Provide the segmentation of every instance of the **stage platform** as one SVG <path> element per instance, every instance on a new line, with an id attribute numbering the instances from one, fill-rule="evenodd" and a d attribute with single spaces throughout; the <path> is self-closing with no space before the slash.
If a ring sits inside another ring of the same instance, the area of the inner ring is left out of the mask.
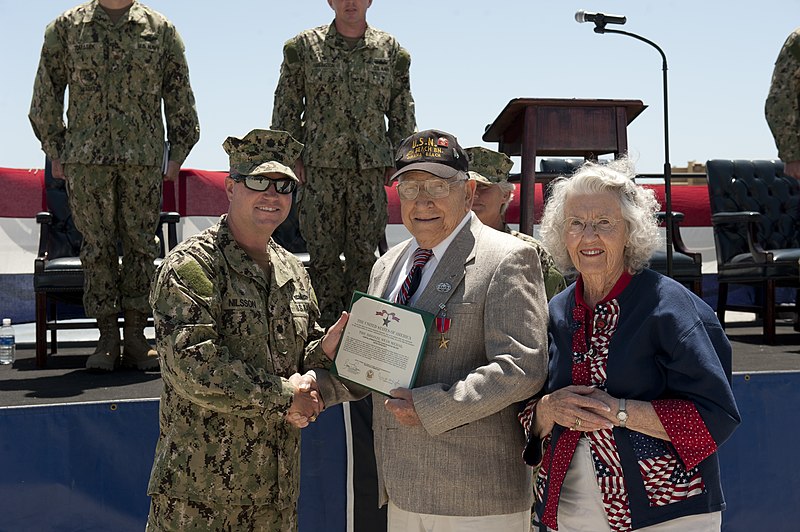
<path id="1" fill-rule="evenodd" d="M 159 398 L 161 391 L 161 381 L 159 371 L 145 372 L 123 369 L 107 374 L 97 374 L 85 370 L 84 365 L 89 353 L 93 350 L 96 332 L 89 330 L 60 332 L 60 338 L 66 341 L 57 354 L 49 357 L 47 368 L 38 371 L 35 367 L 35 347 L 33 341 L 33 324 L 16 325 L 18 339 L 17 360 L 13 366 L 0 366 L 0 406 L 21 406 L 79 402 Z M 738 373 L 800 371 L 800 332 L 794 331 L 790 319 L 779 320 L 777 328 L 777 345 L 771 346 L 763 345 L 763 336 L 760 322 L 743 320 L 753 315 L 733 312 L 726 330 L 733 346 L 733 372 Z M 152 327 L 145 333 L 152 338 Z"/>
<path id="2" fill-rule="evenodd" d="M 36 370 L 32 324 L 17 325 L 18 353 L 14 366 L 0 366 L 0 496 L 0 530 L 28 531 L 53 530 L 76 531 L 93 530 L 142 531 L 149 506 L 146 488 L 158 433 L 158 407 L 162 384 L 159 372 L 120 370 L 107 374 L 88 373 L 83 366 L 96 341 L 96 330 L 68 331 L 59 340 L 68 340 L 48 362 L 47 369 Z M 728 508 L 723 515 L 723 532 L 743 532 L 751 530 L 793 531 L 800 516 L 800 460 L 794 446 L 800 434 L 792 420 L 800 406 L 800 336 L 789 319 L 779 322 L 776 346 L 764 346 L 761 324 L 732 313 L 731 322 L 727 330 L 733 346 L 733 389 L 744 421 L 719 453 Z M 313 425 L 303 431 L 300 499 L 298 505 L 300 532 L 347 532 L 348 528 L 348 466 L 345 443 L 348 433 L 346 405 L 330 407 Z"/>

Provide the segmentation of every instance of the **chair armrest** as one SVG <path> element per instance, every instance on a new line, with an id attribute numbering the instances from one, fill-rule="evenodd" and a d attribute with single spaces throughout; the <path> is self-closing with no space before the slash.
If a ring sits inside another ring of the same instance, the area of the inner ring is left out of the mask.
<path id="1" fill-rule="evenodd" d="M 169 212 L 160 212 L 160 224 L 167 224 L 167 238 L 168 250 L 172 249 L 178 244 L 177 233 L 177 225 L 180 221 L 181 217 L 178 212 L 171 211 Z"/>
<path id="2" fill-rule="evenodd" d="M 672 220 L 679 223 L 683 221 L 685 217 L 683 212 L 672 211 Z M 655 215 L 659 224 L 665 223 L 667 213 L 662 211 L 655 214 Z"/>
<path id="3" fill-rule="evenodd" d="M 684 213 L 673 211 L 671 214 L 671 229 L 672 245 L 675 250 L 690 257 L 695 264 L 702 264 L 702 254 L 698 252 L 693 252 L 689 250 L 683 241 L 680 231 L 680 222 L 684 220 L 685 216 Z M 667 214 L 666 212 L 657 212 L 656 217 L 660 225 L 661 224 L 666 222 Z"/>
<path id="4" fill-rule="evenodd" d="M 717 213 L 712 215 L 711 220 L 713 226 L 724 225 L 746 225 L 746 231 L 749 251 L 752 255 L 756 263 L 761 264 L 773 261 L 773 254 L 763 248 L 757 239 L 757 225 L 761 217 L 761 213 L 754 211 L 740 211 L 736 212 Z"/>
<path id="5" fill-rule="evenodd" d="M 378 244 L 379 255 L 383 255 L 387 252 L 389 248 L 385 231 L 384 232 Z"/>
<path id="6" fill-rule="evenodd" d="M 181 216 L 178 212 L 171 211 L 167 212 L 163 210 L 160 214 L 160 219 L 161 223 L 174 223 L 176 224 L 180 222 Z"/>
<path id="7" fill-rule="evenodd" d="M 756 223 L 760 218 L 760 213 L 753 211 L 739 211 L 737 212 L 727 212 L 712 214 L 711 219 L 712 225 Z"/>
<path id="8" fill-rule="evenodd" d="M 37 256 L 36 260 L 46 260 L 47 256 L 47 243 L 49 240 L 49 233 L 53 218 L 51 212 L 43 211 L 36 214 L 36 221 L 40 226 L 40 232 Z"/>

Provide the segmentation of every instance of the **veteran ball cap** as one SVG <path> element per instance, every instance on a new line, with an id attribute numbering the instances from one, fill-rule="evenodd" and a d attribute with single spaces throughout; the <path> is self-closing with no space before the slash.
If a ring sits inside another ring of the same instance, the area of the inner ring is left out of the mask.
<path id="1" fill-rule="evenodd" d="M 294 139 L 288 132 L 275 130 L 255 129 L 242 138 L 229 136 L 223 143 L 223 147 L 229 156 L 231 173 L 247 176 L 264 175 L 275 172 L 283 174 L 299 182 L 299 180 L 292 170 L 293 165 L 302 152 L 303 144 Z"/>
<path id="2" fill-rule="evenodd" d="M 411 135 L 402 142 L 397 151 L 395 162 L 396 169 L 395 178 L 406 172 L 414 170 L 424 171 L 444 179 L 453 178 L 459 172 L 467 172 L 469 167 L 467 155 L 454 136 L 448 133 L 436 130 L 425 130 Z"/>
<path id="3" fill-rule="evenodd" d="M 468 157 L 470 171 L 469 172 L 470 177 L 480 183 L 491 184 L 495 184 L 508 181 L 510 171 L 513 166 L 513 161 L 505 154 L 482 147 L 471 147 L 464 149 Z"/>

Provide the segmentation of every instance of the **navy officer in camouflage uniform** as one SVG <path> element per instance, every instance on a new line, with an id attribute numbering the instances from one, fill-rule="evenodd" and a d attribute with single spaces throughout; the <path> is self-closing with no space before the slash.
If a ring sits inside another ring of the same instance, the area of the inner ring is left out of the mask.
<path id="1" fill-rule="evenodd" d="M 472 210 L 485 225 L 510 234 L 533 246 L 537 251 L 544 280 L 546 296 L 548 301 L 556 294 L 566 288 L 564 276 L 557 268 L 552 257 L 538 240 L 531 236 L 512 229 L 505 223 L 505 213 L 512 199 L 515 188 L 513 184 L 508 182 L 509 173 L 514 164 L 507 155 L 482 147 L 465 148 L 469 161 L 469 175 L 477 184 Z"/>
<path id="2" fill-rule="evenodd" d="M 323 406 L 311 382 L 298 374 L 308 368 L 330 366 L 326 352 L 332 355 L 346 320 L 346 315 L 325 335 L 317 323 L 319 307 L 304 266 L 270 237 L 289 212 L 297 178 L 290 168 L 303 146 L 287 133 L 256 129 L 243 138 L 229 137 L 223 145 L 230 158 L 230 175 L 224 180 L 230 208 L 217 224 L 174 247 L 159 268 L 151 294 L 164 386 L 160 408 L 160 434 L 148 490 L 152 498 L 148 531 L 176 530 L 296 531 L 299 482 L 300 428 L 314 420 Z"/>
<path id="3" fill-rule="evenodd" d="M 787 175 L 800 179 L 800 28 L 797 28 L 786 40 L 775 62 L 770 89 L 765 107 L 766 118 L 775 140 L 780 158 L 785 164 L 784 171 Z"/>
<path id="4" fill-rule="evenodd" d="M 394 150 L 416 127 L 409 75 L 410 55 L 393 36 L 368 25 L 365 15 L 373 0 L 328 0 L 336 15 L 333 23 L 304 31 L 285 43 L 280 77 L 275 94 L 271 128 L 288 131 L 306 145 L 295 166 L 301 185 L 298 196 L 300 230 L 308 246 L 312 279 L 320 301 L 322 324 L 331 324 L 348 304 L 354 289 L 366 290 L 377 247 L 387 224 L 387 201 L 384 184 L 388 184 L 394 171 Z M 344 254 L 345 266 L 339 259 Z"/>
<path id="5" fill-rule="evenodd" d="M 65 179 L 74 223 L 83 236 L 80 258 L 85 271 L 84 307 L 87 316 L 97 318 L 101 336 L 96 349 L 86 362 L 87 369 L 112 371 L 120 360 L 120 334 L 117 319 L 121 310 L 125 315 L 123 364 L 143 370 L 158 368 L 156 352 L 148 345 L 143 332 L 150 310 L 147 298 L 159 249 L 155 234 L 160 212 L 162 178 L 176 180 L 181 165 L 199 138 L 198 119 L 182 40 L 174 26 L 165 17 L 135 0 L 93 0 L 65 12 L 46 28 L 29 116 L 35 133 L 52 165 L 53 177 Z M 166 173 L 162 175 L 165 151 L 162 101 L 166 115 L 167 136 L 171 146 Z M 66 125 L 63 119 L 65 90 L 70 87 Z M 121 241 L 124 258 L 120 271 L 117 243 Z"/>

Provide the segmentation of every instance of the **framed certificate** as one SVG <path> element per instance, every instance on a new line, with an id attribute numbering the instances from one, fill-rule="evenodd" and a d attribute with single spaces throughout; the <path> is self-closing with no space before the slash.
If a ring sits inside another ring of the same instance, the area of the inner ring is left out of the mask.
<path id="1" fill-rule="evenodd" d="M 360 292 L 355 292 L 352 299 L 349 318 L 342 335 L 334 362 L 334 371 L 340 377 L 388 396 L 390 390 L 400 387 L 412 388 L 414 383 L 421 359 L 424 353 L 428 334 L 434 320 L 433 314 L 420 310 L 397 304 Z"/>

